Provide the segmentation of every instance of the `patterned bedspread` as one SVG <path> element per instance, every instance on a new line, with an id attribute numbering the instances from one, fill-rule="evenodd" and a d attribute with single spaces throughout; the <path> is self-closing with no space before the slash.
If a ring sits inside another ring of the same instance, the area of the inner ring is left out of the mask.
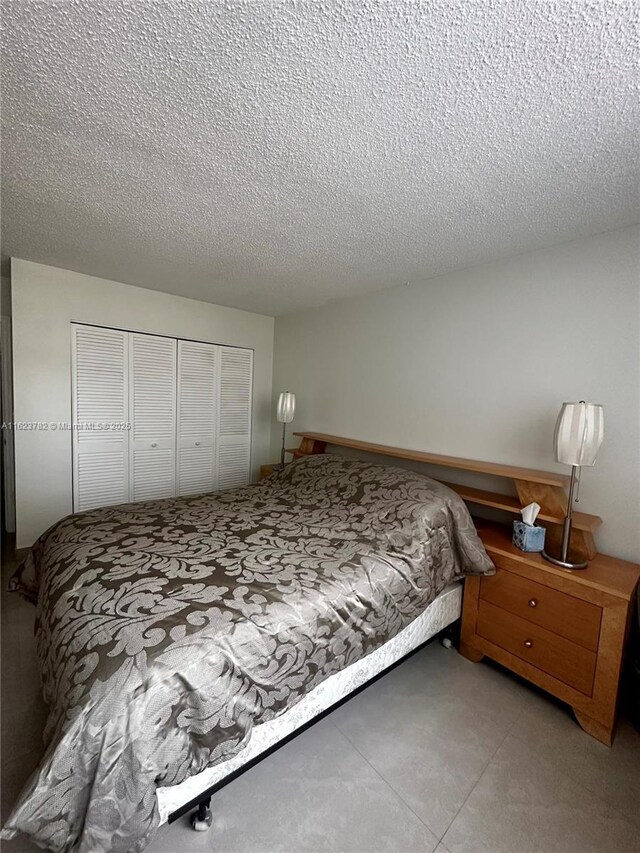
<path id="1" fill-rule="evenodd" d="M 45 698 L 51 708 L 46 733 L 47 751 L 5 825 L 3 838 L 22 832 L 50 850 L 85 853 L 142 851 L 158 826 L 156 787 L 174 784 L 240 751 L 251 736 L 252 727 L 284 712 L 321 681 L 383 644 L 419 615 L 450 582 L 466 574 L 494 571 L 463 503 L 451 490 L 425 477 L 399 468 L 324 455 L 305 458 L 257 484 L 233 491 L 105 508 L 66 517 L 38 540 L 11 585 L 37 600 L 37 641 Z"/>

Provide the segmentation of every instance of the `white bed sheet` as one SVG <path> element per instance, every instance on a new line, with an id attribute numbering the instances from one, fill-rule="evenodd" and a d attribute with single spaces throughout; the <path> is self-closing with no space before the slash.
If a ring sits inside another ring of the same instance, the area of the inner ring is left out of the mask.
<path id="1" fill-rule="evenodd" d="M 276 718 L 256 726 L 246 747 L 234 757 L 209 768 L 177 785 L 156 789 L 161 823 L 166 823 L 170 814 L 209 789 L 322 713 L 456 620 L 461 614 L 463 584 L 459 581 L 445 589 L 420 616 L 393 638 L 367 656 L 328 678 L 307 694 L 292 708 Z"/>

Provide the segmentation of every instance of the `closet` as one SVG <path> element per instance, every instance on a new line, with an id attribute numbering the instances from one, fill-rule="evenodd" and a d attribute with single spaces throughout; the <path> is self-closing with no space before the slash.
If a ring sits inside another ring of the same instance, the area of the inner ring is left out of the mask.
<path id="1" fill-rule="evenodd" d="M 253 350 L 72 323 L 73 488 L 75 512 L 124 502 L 186 495 L 244 485 L 250 480 L 250 458 Z"/>

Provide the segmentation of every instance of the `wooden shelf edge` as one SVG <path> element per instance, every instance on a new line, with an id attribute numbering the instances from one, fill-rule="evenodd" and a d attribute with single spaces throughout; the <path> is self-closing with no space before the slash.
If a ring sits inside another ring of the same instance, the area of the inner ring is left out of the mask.
<path id="1" fill-rule="evenodd" d="M 505 495 L 448 482 L 442 481 L 444 485 L 452 489 L 464 500 L 475 504 L 487 506 L 514 514 L 520 514 L 521 504 L 517 498 L 509 495 Z M 602 522 L 601 517 L 584 513 L 574 512 L 572 518 L 573 522 L 572 526 L 576 529 L 594 532 Z M 537 517 L 542 521 L 555 524 L 563 524 L 564 516 L 556 516 L 542 512 Z"/>
<path id="2" fill-rule="evenodd" d="M 468 471 L 564 488 L 568 485 L 570 477 L 566 475 L 498 463 L 486 462 L 388 446 L 320 433 L 296 432 L 293 434 L 302 438 L 377 454 Z"/>

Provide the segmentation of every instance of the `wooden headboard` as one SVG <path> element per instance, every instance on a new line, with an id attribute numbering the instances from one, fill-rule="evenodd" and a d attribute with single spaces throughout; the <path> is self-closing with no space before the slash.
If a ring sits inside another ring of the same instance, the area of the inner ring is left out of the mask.
<path id="1" fill-rule="evenodd" d="M 535 500 L 541 507 L 539 520 L 547 529 L 547 539 L 552 546 L 559 547 L 567 500 L 566 488 L 569 482 L 569 476 L 527 468 L 455 457 L 370 443 L 353 439 L 312 432 L 295 432 L 301 439 L 300 446 L 286 451 L 296 457 L 323 453 L 328 445 L 356 450 L 385 456 L 498 477 L 513 481 L 517 497 L 443 481 L 449 487 L 458 493 L 467 503 L 486 506 L 518 516 L 521 508 Z M 574 511 L 571 544 L 573 550 L 589 561 L 597 554 L 593 533 L 602 522 L 600 517 Z"/>

